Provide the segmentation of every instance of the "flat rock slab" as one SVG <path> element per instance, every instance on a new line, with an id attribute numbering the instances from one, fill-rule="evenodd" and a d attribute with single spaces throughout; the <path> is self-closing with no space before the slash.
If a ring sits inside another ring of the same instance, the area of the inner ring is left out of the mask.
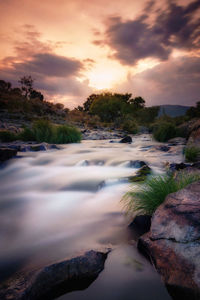
<path id="1" fill-rule="evenodd" d="M 163 204 L 157 209 L 152 218 L 151 227 L 150 231 L 139 239 L 138 248 L 145 254 L 150 257 L 156 268 L 167 286 L 170 293 L 174 299 L 186 299 L 195 300 L 200 299 L 200 182 L 196 182 L 177 192 L 168 196 Z"/>
<path id="2" fill-rule="evenodd" d="M 50 300 L 72 291 L 77 290 L 85 289 L 96 279 L 98 275 L 104 268 L 105 261 L 110 250 L 102 252 L 91 250 L 80 256 L 53 264 L 40 269 L 31 271 L 25 274 L 16 274 L 14 278 L 11 278 L 0 286 L 0 299 L 3 300 Z"/>

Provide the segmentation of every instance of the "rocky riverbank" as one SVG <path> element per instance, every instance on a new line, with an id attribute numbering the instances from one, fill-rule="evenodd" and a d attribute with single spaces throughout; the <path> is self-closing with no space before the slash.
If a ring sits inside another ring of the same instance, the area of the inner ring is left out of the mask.
<path id="1" fill-rule="evenodd" d="M 138 249 L 149 257 L 164 281 L 173 299 L 194 300 L 200 299 L 200 216 L 200 181 L 187 186 L 186 188 L 168 196 L 163 204 L 157 209 L 152 218 L 150 231 L 139 238 Z"/>

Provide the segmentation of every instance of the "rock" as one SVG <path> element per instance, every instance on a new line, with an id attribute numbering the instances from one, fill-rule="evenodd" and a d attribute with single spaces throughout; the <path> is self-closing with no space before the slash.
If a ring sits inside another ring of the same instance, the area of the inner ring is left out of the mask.
<path id="1" fill-rule="evenodd" d="M 143 165 L 136 173 L 136 175 L 132 176 L 129 177 L 129 181 L 134 182 L 140 182 L 145 180 L 147 176 L 151 174 L 151 168 L 147 165 Z"/>
<path id="2" fill-rule="evenodd" d="M 148 166 L 147 165 L 144 161 L 136 160 L 134 161 L 130 161 L 130 167 L 135 168 L 140 168 L 144 166 Z"/>
<path id="3" fill-rule="evenodd" d="M 66 293 L 76 290 L 81 290 L 87 288 L 97 277 L 99 273 L 103 270 L 105 261 L 110 250 L 103 252 L 99 252 L 91 250 L 80 256 L 53 264 L 40 269 L 31 271 L 26 274 L 18 274 L 15 279 L 9 279 L 8 282 L 4 283 L 0 291 L 0 299 L 11 300 L 43 300 L 41 299 L 49 300 L 54 299 Z"/>
<path id="4" fill-rule="evenodd" d="M 140 237 L 138 244 L 139 250 L 150 257 L 156 268 L 166 285 L 173 299 L 177 299 L 187 300 L 185 299 L 195 300 L 200 299 L 200 181 L 189 185 L 185 188 L 168 196 L 162 205 L 160 205 L 154 214 L 152 220 L 150 232 Z"/>
<path id="5" fill-rule="evenodd" d="M 44 151 L 48 150 L 49 146 L 48 148 L 48 144 L 44 143 L 39 144 L 30 146 L 30 151 L 35 151 L 33 152 L 38 151 Z"/>
<path id="6" fill-rule="evenodd" d="M 186 168 L 191 166 L 191 164 L 187 163 L 183 163 L 184 162 L 180 163 L 172 163 L 168 165 L 168 169 L 173 172 L 176 171 L 182 170 Z"/>
<path id="7" fill-rule="evenodd" d="M 190 129 L 190 135 L 188 141 L 187 146 L 191 146 L 200 147 L 200 120 L 196 120 L 192 125 Z"/>
<path id="8" fill-rule="evenodd" d="M 171 149 L 170 148 L 169 146 L 157 146 L 156 149 L 160 151 L 167 152 Z"/>
<path id="9" fill-rule="evenodd" d="M 136 216 L 133 221 L 129 224 L 128 228 L 135 232 L 140 236 L 149 231 L 150 230 L 151 222 L 151 216 L 149 215 L 138 215 L 140 216 Z"/>
<path id="10" fill-rule="evenodd" d="M 123 138 L 120 140 L 120 143 L 132 143 L 132 138 L 129 136 L 127 136 Z"/>
<path id="11" fill-rule="evenodd" d="M 17 152 L 17 150 L 16 149 L 4 148 L 0 148 L 0 162 L 3 162 L 15 156 L 16 156 Z"/>
<path id="12" fill-rule="evenodd" d="M 173 138 L 169 140 L 168 139 L 169 146 L 184 145 L 186 144 L 186 138 L 180 137 L 175 137 L 177 138 Z"/>

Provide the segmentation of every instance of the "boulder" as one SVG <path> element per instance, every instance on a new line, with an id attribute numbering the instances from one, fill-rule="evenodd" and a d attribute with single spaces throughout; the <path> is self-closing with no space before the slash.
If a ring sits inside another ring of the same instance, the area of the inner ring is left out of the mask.
<path id="1" fill-rule="evenodd" d="M 16 156 L 17 152 L 17 150 L 16 149 L 6 148 L 0 148 L 0 162 L 3 162 L 15 156 Z"/>
<path id="2" fill-rule="evenodd" d="M 97 277 L 99 273 L 103 270 L 105 261 L 110 250 L 103 252 L 99 252 L 91 250 L 80 256 L 71 259 L 58 262 L 40 269 L 31 271 L 26 274 L 17 274 L 15 278 L 10 279 L 0 287 L 0 299 L 8 300 L 43 300 L 41 299 L 49 300 L 54 299 L 66 293 L 76 290 L 81 290 L 87 288 Z"/>
<path id="3" fill-rule="evenodd" d="M 132 138 L 130 136 L 126 136 L 120 140 L 120 143 L 132 143 Z"/>
<path id="4" fill-rule="evenodd" d="M 138 242 L 138 249 L 151 259 L 166 285 L 173 299 L 192 300 L 200 299 L 200 181 L 189 185 L 185 188 L 175 193 L 168 195 L 163 204 L 158 207 L 152 218 L 150 231 L 141 237 Z"/>

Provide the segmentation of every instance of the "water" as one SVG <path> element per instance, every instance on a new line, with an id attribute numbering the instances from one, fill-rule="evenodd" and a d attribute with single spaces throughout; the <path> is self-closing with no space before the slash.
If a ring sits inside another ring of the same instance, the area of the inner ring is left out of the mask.
<path id="1" fill-rule="evenodd" d="M 84 251 L 92 249 L 103 249 L 109 247 L 113 249 L 106 262 L 104 270 L 97 279 L 88 289 L 67 294 L 59 298 L 68 300 L 91 299 L 134 299 L 138 300 L 143 299 L 163 300 L 170 299 L 159 277 L 153 268 L 136 250 L 136 244 L 127 229 L 128 221 L 122 211 L 122 204 L 120 200 L 123 195 L 130 187 L 127 177 L 135 173 L 136 169 L 130 167 L 131 161 L 142 160 L 148 163 L 155 173 L 163 173 L 165 161 L 174 162 L 182 162 L 182 150 L 180 146 L 172 147 L 170 153 L 158 151 L 153 147 L 158 144 L 152 141 L 150 136 L 143 135 L 135 138 L 132 144 L 109 143 L 109 141 L 84 141 L 80 144 L 65 145 L 61 151 L 53 150 L 45 152 L 31 153 L 33 152 L 22 153 L 23 158 L 11 160 L 6 167 L 0 170 L 0 193 L 1 197 L 0 204 L 0 279 L 4 280 L 19 270 L 24 270 L 38 267 L 79 254 Z"/>

